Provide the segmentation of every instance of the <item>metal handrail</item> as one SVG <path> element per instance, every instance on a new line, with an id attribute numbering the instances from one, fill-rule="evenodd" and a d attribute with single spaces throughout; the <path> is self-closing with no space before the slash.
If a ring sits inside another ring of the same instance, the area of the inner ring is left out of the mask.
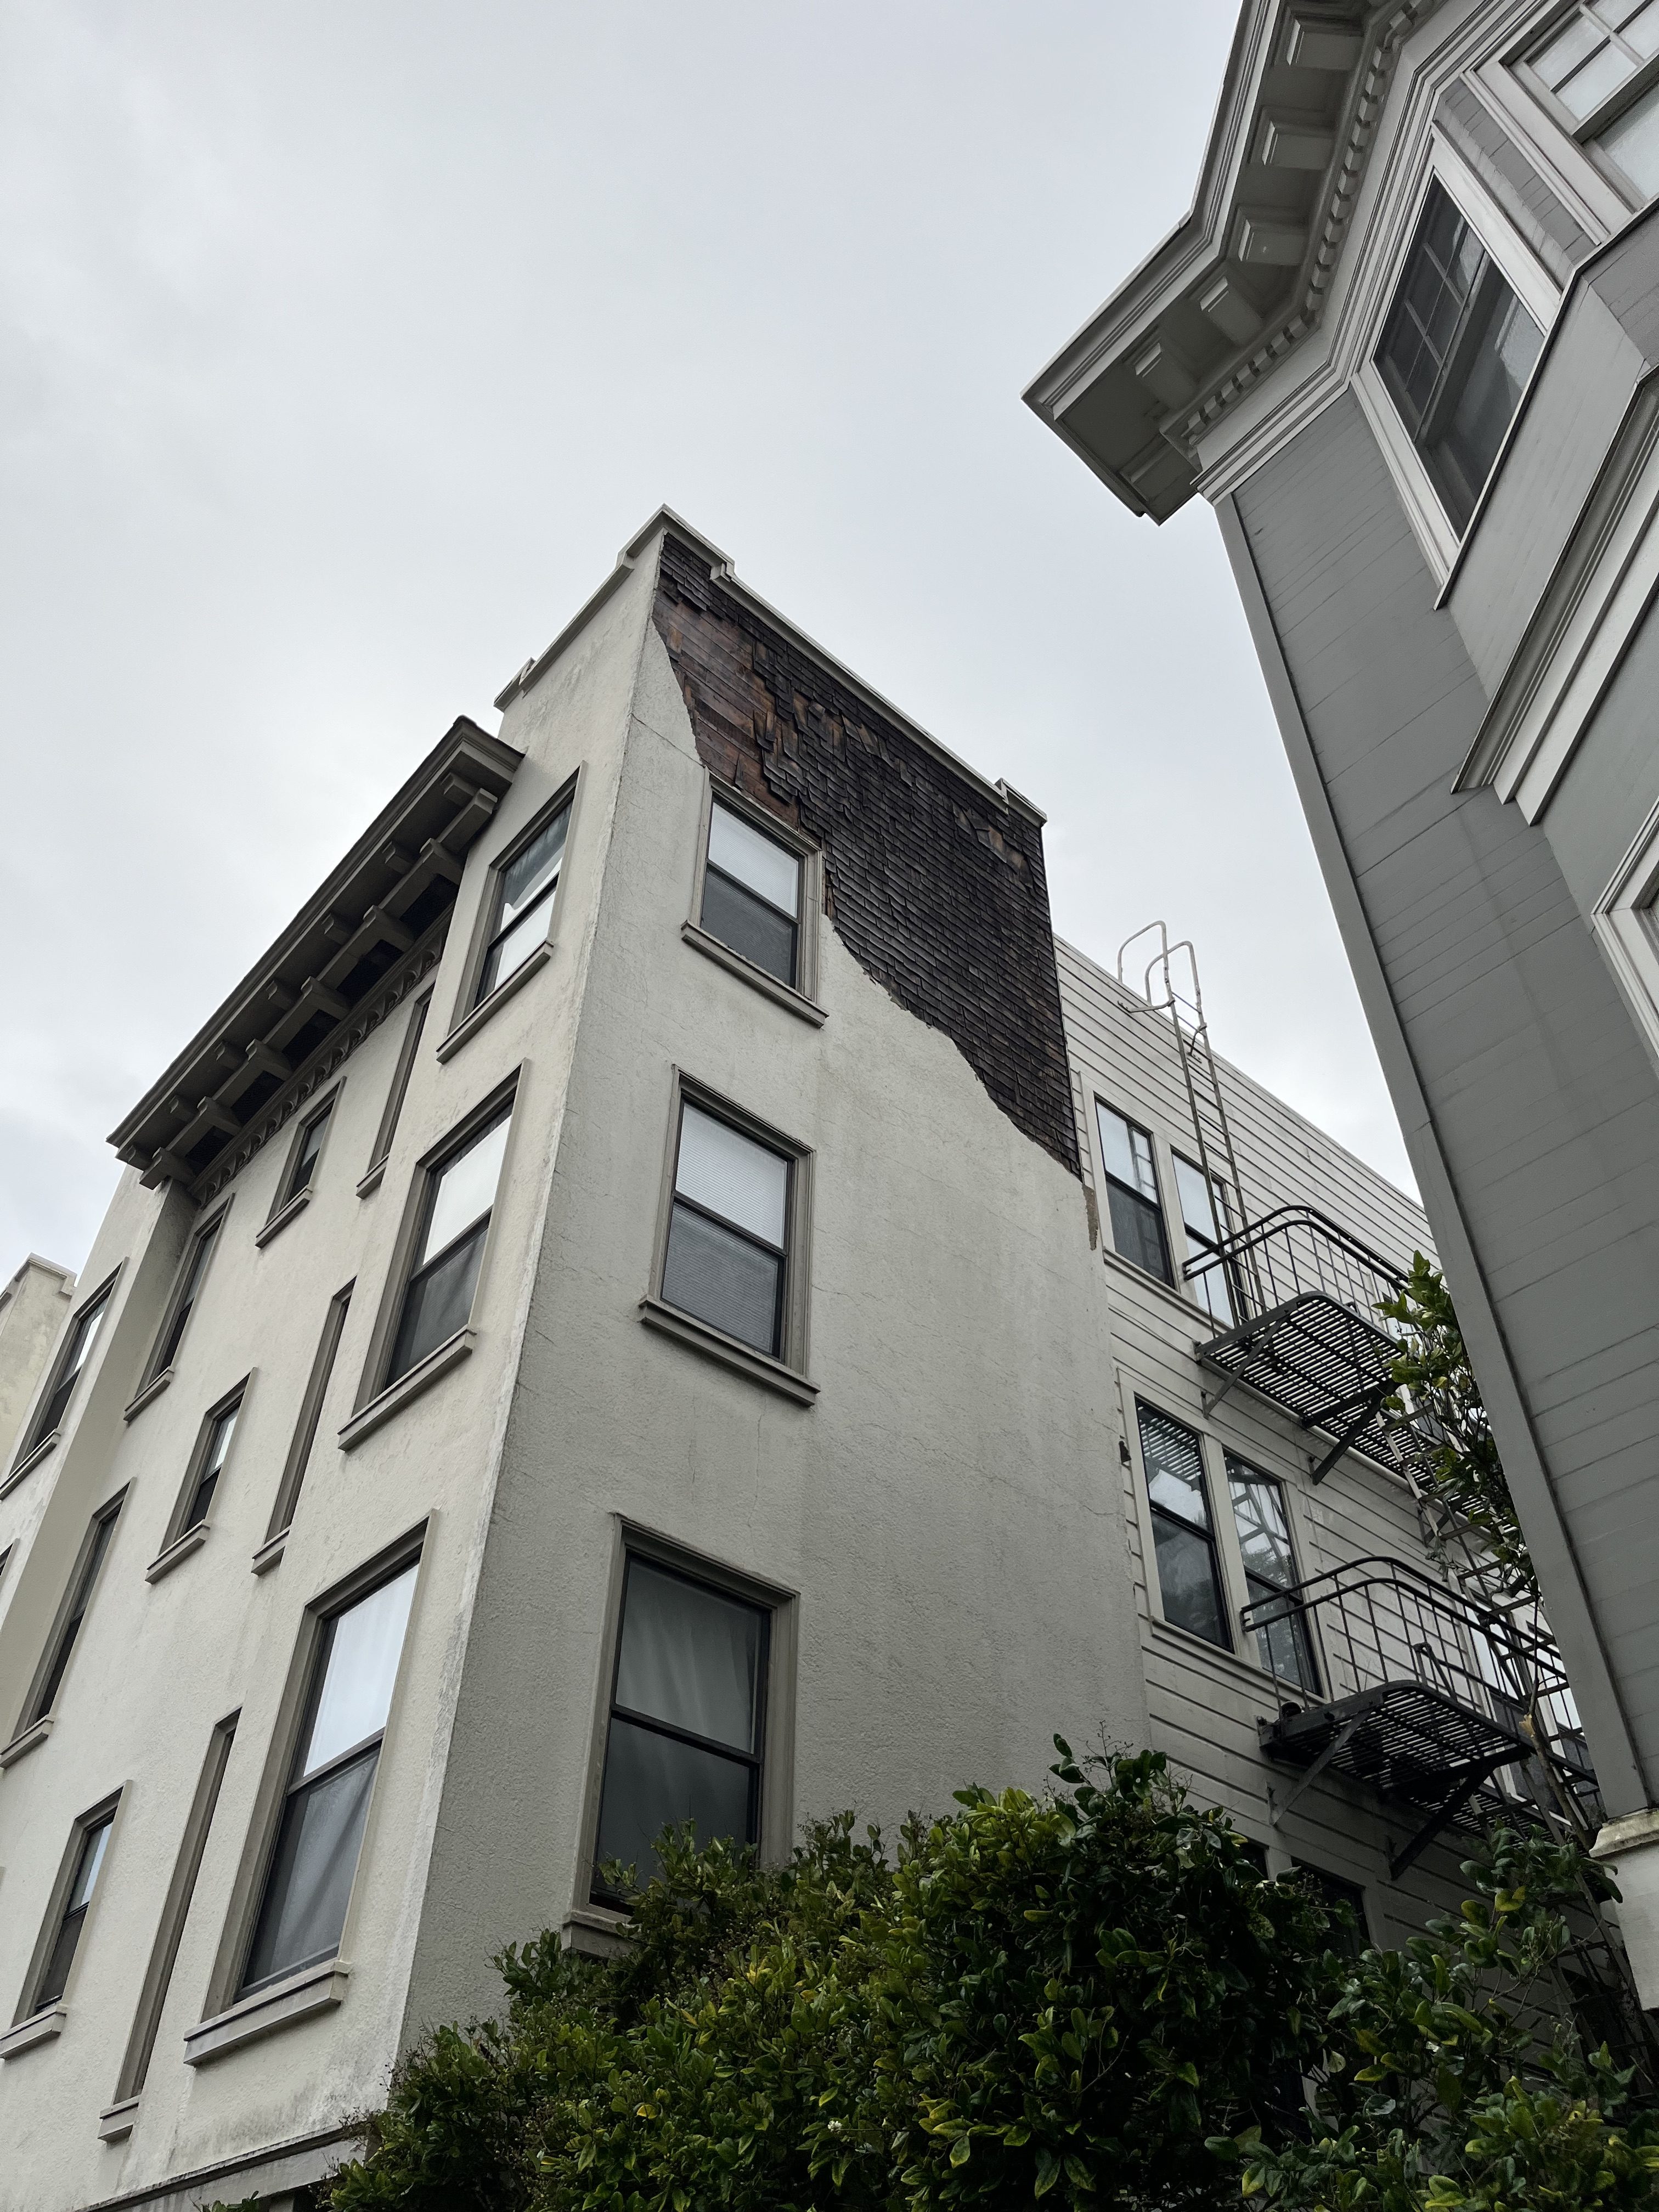
<path id="1" fill-rule="evenodd" d="M 1308 1296 L 1320 1295 L 1334 1300 L 1380 1338 L 1392 1340 L 1396 1331 L 1376 1310 L 1381 1298 L 1396 1297 L 1405 1285 L 1403 1272 L 1316 1207 L 1291 1204 L 1276 1209 L 1201 1252 L 1184 1267 L 1183 1276 L 1190 1281 L 1218 1267 L 1224 1271 L 1234 1312 L 1244 1322 Z"/>

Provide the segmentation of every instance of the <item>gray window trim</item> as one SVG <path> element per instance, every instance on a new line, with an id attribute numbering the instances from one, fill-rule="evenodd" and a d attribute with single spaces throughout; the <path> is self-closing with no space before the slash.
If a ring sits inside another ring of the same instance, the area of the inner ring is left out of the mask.
<path id="1" fill-rule="evenodd" d="M 9 1750 L 23 1737 L 48 1724 L 56 1714 L 58 1697 L 46 1711 L 36 1713 L 36 1705 L 57 1662 L 59 1644 L 71 1617 L 76 1595 L 103 1525 L 111 1524 L 110 1540 L 82 1608 L 81 1619 L 84 1621 L 95 1599 L 115 1541 L 114 1524 L 118 1522 L 129 1490 L 125 1486 L 92 1512 L 77 1548 L 27 1692 Z M 65 1679 L 75 1661 L 72 1650 L 65 1669 Z M 82 1638 L 77 1629 L 76 1646 L 82 1649 Z"/>
<path id="2" fill-rule="evenodd" d="M 770 1617 L 761 1774 L 758 1857 L 770 1867 L 786 1863 L 794 1840 L 794 1789 L 799 1594 L 620 1515 L 613 1516 L 588 1764 L 566 1933 L 601 1923 L 625 1929 L 628 1915 L 592 1902 L 592 1879 L 628 1557 L 639 1556 L 768 1611 Z"/>
<path id="3" fill-rule="evenodd" d="M 705 769 L 689 914 L 682 927 L 682 940 L 793 1014 L 817 1027 L 828 1018 L 819 1000 L 820 929 L 823 899 L 824 872 L 822 849 L 817 843 L 725 781 L 717 782 Z M 702 913 L 714 808 L 717 802 L 801 861 L 796 950 L 797 980 L 793 988 L 754 963 L 702 927 Z"/>
<path id="4" fill-rule="evenodd" d="M 330 1089 L 307 1104 L 307 1110 L 295 1117 L 295 1127 L 275 1188 L 270 1212 L 254 1239 L 256 1246 L 262 1249 L 304 1210 L 313 1195 L 336 1124 L 336 1114 L 346 1084 L 343 1077 Z M 326 1122 L 312 1176 L 302 1191 L 289 1190 L 309 1131 L 321 1120 Z"/>
<path id="5" fill-rule="evenodd" d="M 585 771 L 580 765 L 489 861 L 473 920 L 459 990 L 451 1012 L 448 1030 L 434 1050 L 439 1062 L 446 1062 L 552 957 L 565 906 L 568 877 L 576 844 Z M 489 945 L 496 932 L 503 873 L 557 814 L 568 807 L 569 817 L 557 884 L 549 902 L 546 933 L 521 965 L 482 1000 L 476 996 Z"/>
<path id="6" fill-rule="evenodd" d="M 251 1369 L 239 1382 L 207 1408 L 199 1422 L 197 1437 L 186 1462 L 185 1471 L 167 1524 L 160 1552 L 146 1574 L 152 1582 L 161 1578 L 157 1571 L 173 1565 L 172 1550 L 186 1534 L 196 1539 L 190 1549 L 198 1548 L 211 1524 L 211 1512 L 186 1533 L 183 1524 L 204 1468 L 216 1425 L 223 1415 L 235 1408 L 240 1415 L 221 1472 L 222 1482 L 234 1459 L 244 1431 L 242 1415 L 258 1370 Z M 215 1504 L 220 1493 L 216 1486 Z"/>
<path id="7" fill-rule="evenodd" d="M 355 1279 L 334 1293 L 325 1318 L 275 1498 L 264 1540 L 254 1559 L 255 1571 L 264 1572 L 281 1559 L 281 1543 L 289 1531 L 314 1444 L 356 1286 Z"/>
<path id="8" fill-rule="evenodd" d="M 359 1198 L 366 1198 L 378 1188 L 386 1168 L 432 1002 L 434 987 L 429 984 L 411 1002 L 383 1112 L 377 1130 L 372 1158 L 356 1189 Z"/>
<path id="9" fill-rule="evenodd" d="M 349 1449 L 471 1348 L 476 1316 L 485 1296 L 505 1194 L 508 1192 L 520 1118 L 520 1108 L 528 1062 L 521 1063 L 417 1160 L 413 1172 L 350 1417 L 339 1433 L 342 1449 Z M 510 1127 L 482 1251 L 469 1322 L 406 1374 L 388 1385 L 385 1379 L 434 1176 L 488 1124 L 505 1115 Z"/>
<path id="10" fill-rule="evenodd" d="M 1175 1247 L 1170 1234 L 1170 1214 L 1164 1199 L 1166 1173 L 1159 1160 L 1160 1140 L 1157 1133 L 1097 1091 L 1092 1093 L 1094 1109 L 1091 1138 L 1102 1184 L 1098 1203 L 1103 1246 L 1108 1254 L 1132 1271 L 1134 1276 L 1174 1293 L 1185 1306 L 1192 1303 L 1176 1273 Z M 1116 1247 L 1111 1223 L 1109 1187 L 1129 1190 L 1121 1178 L 1107 1169 L 1098 1117 L 1102 1108 L 1123 1121 L 1131 1130 L 1146 1137 L 1152 1154 L 1156 1197 L 1149 1200 L 1144 1193 L 1130 1192 L 1131 1196 L 1156 1211 L 1170 1277 L 1166 1279 L 1146 1268 Z"/>
<path id="11" fill-rule="evenodd" d="M 214 2057 L 230 2039 L 215 2032 L 222 2015 L 244 2005 L 279 2007 L 286 1985 L 280 1983 L 239 1999 L 240 1978 L 253 1936 L 325 1630 L 329 1620 L 424 1557 L 434 1521 L 430 1516 L 308 1601 L 301 1618 L 208 1985 L 203 2019 L 185 2037 L 200 2056 Z M 295 1977 L 311 1984 L 342 1968 L 360 1895 L 359 1877 L 371 1850 L 380 1778 L 377 1767 L 337 1960 Z M 422 1578 L 418 1577 L 381 1739 L 383 1747 L 396 1729 L 416 1624 Z M 269 2024 L 280 2025 L 305 2013 L 283 2013 Z"/>
<path id="12" fill-rule="evenodd" d="M 131 1419 L 170 1384 L 189 1327 L 189 1318 L 169 1364 L 160 1365 L 161 1355 L 172 1334 L 198 1249 L 210 1237 L 212 1241 L 203 1277 L 192 1303 L 191 1317 L 211 1277 L 212 1268 L 222 1246 L 223 1232 L 234 1198 L 234 1192 L 191 1229 L 167 1297 L 161 1320 L 144 1370 L 140 1389 L 125 1412 L 124 1419 Z"/>
<path id="13" fill-rule="evenodd" d="M 813 1152 L 810 1147 L 766 1122 L 677 1066 L 671 1071 L 670 1098 L 649 1286 L 638 1308 L 642 1323 L 799 1403 L 811 1404 L 819 1388 L 809 1376 Z M 753 1140 L 787 1158 L 791 1164 L 781 1356 L 768 1356 L 671 1304 L 662 1297 L 682 1110 L 686 1103 L 696 1106 Z"/>
<path id="14" fill-rule="evenodd" d="M 13 2018 L 13 2028 L 57 2017 L 48 2033 L 58 2032 L 86 1950 L 87 1937 L 105 1887 L 102 1864 L 82 1926 L 64 1993 L 52 2007 L 40 2007 L 35 2000 L 58 1933 L 84 1840 L 89 1832 L 109 1820 L 112 1831 L 106 1850 L 106 1862 L 116 1842 L 115 1825 L 118 1820 L 125 1785 L 120 1786 L 74 1818 L 30 1958 Z M 27 2046 L 21 2042 L 8 2048 L 9 2038 L 0 2040 L 0 2056 L 10 2057 L 15 2050 Z"/>
<path id="15" fill-rule="evenodd" d="M 1143 1547 L 1146 1588 L 1158 1626 L 1180 1635 L 1190 1644 L 1226 1659 L 1238 1659 L 1237 1608 L 1220 1517 L 1216 1511 L 1215 1486 L 1206 1432 L 1189 1418 L 1170 1412 L 1165 1404 L 1136 1389 L 1131 1389 L 1134 1462 L 1139 1475 L 1138 1517 L 1152 1540 Z M 1218 1644 L 1167 1615 L 1157 1554 L 1156 1523 L 1161 1516 L 1208 1542 L 1221 1625 L 1227 1641 Z M 1153 1502 L 1148 1475 L 1140 1417 L 1142 1410 L 1186 1431 L 1197 1443 L 1207 1526 L 1204 1531 Z"/>
<path id="16" fill-rule="evenodd" d="M 90 1361 L 96 1352 L 96 1344 L 78 1369 L 71 1392 L 58 1419 L 48 1431 L 38 1427 L 51 1399 L 61 1384 L 64 1365 L 79 1327 L 94 1311 L 108 1308 L 125 1262 L 121 1262 L 74 1307 L 64 1324 L 58 1347 L 32 1403 L 13 1464 L 0 1488 L 0 1497 L 53 1446 L 78 1395 Z M 100 1328 L 100 1336 L 110 1319 L 106 1310 L 105 1322 Z"/>

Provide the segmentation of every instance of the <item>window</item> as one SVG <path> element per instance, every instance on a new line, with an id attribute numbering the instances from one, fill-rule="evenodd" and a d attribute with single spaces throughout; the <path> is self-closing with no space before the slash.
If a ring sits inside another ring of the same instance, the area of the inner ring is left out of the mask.
<path id="1" fill-rule="evenodd" d="M 1433 181 L 1379 343 L 1376 362 L 1383 383 L 1456 533 L 1461 537 L 1470 521 L 1541 344 L 1541 333 L 1442 185 Z"/>
<path id="2" fill-rule="evenodd" d="M 1659 0 L 1581 0 L 1527 57 L 1522 70 L 1571 135 L 1600 152 L 1639 203 L 1659 191 Z"/>
<path id="3" fill-rule="evenodd" d="M 233 1401 L 209 1417 L 197 1464 L 187 1481 L 185 1509 L 175 1534 L 180 1535 L 205 1522 L 223 1468 L 241 1409 L 242 1398 L 240 1390 Z"/>
<path id="4" fill-rule="evenodd" d="M 411 1601 L 416 1570 L 415 1563 L 325 1621 L 241 1984 L 244 1994 L 334 1955 L 338 1950 Z"/>
<path id="5" fill-rule="evenodd" d="M 265 1542 L 270 1543 L 290 1528 L 319 1422 L 355 1285 L 349 1285 L 336 1293 L 330 1304 L 274 1505 Z"/>
<path id="6" fill-rule="evenodd" d="M 1333 1917 L 1328 1935 L 1329 1948 L 1340 1958 L 1357 1961 L 1369 1942 L 1363 1887 L 1349 1881 L 1303 1862 L 1294 1862 L 1294 1874 Z"/>
<path id="7" fill-rule="evenodd" d="M 701 908 L 701 927 L 730 949 L 787 986 L 799 988 L 802 863 L 800 857 L 716 799 L 712 804 Z"/>
<path id="8" fill-rule="evenodd" d="M 377 1184 L 389 1156 L 432 999 L 429 988 L 411 1006 L 374 1146 L 373 1157 L 358 1187 L 360 1194 L 366 1196 Z"/>
<path id="9" fill-rule="evenodd" d="M 599 1870 L 613 1862 L 635 1868 L 642 1881 L 658 1869 L 654 1843 L 665 1826 L 691 1820 L 700 1843 L 725 1837 L 751 1846 L 758 1843 L 766 1692 L 771 1622 L 769 1611 L 631 1553 L 627 1559 L 595 1856 L 594 1895 L 614 1902 Z"/>
<path id="10" fill-rule="evenodd" d="M 112 1290 L 106 1285 L 73 1319 L 55 1368 L 52 1386 L 27 1435 L 27 1443 L 18 1460 L 26 1458 L 59 1428 L 79 1376 L 90 1355 L 104 1319 Z"/>
<path id="11" fill-rule="evenodd" d="M 80 1826 L 77 1844 L 74 1846 L 72 1870 L 48 1954 L 26 2010 L 26 2017 L 56 2006 L 64 1995 L 83 1926 L 107 1849 L 114 1819 L 113 1806 Z"/>
<path id="12" fill-rule="evenodd" d="M 510 1125 L 511 1103 L 428 1171 L 410 1270 L 404 1292 L 385 1382 L 392 1383 L 468 1324 Z"/>
<path id="13" fill-rule="evenodd" d="M 568 800 L 496 869 L 489 935 L 484 950 L 474 1003 L 482 1002 L 525 963 L 547 936 L 571 817 Z"/>
<path id="14" fill-rule="evenodd" d="M 310 1190 L 335 1103 L 333 1096 L 303 1125 L 289 1171 L 281 1189 L 276 1212 Z"/>
<path id="15" fill-rule="evenodd" d="M 1201 1168 L 1177 1153 L 1172 1156 L 1176 1188 L 1188 1249 L 1189 1265 L 1216 1254 L 1228 1219 L 1224 1188 L 1218 1178 L 1206 1176 Z M 1186 1278 L 1188 1291 L 1221 1329 L 1232 1328 L 1236 1320 L 1225 1265 L 1217 1257 L 1214 1263 Z"/>
<path id="16" fill-rule="evenodd" d="M 1298 1580 L 1282 1484 L 1228 1453 L 1224 1462 L 1250 1605 L 1267 1601 L 1294 1587 Z M 1299 1607 L 1254 1628 L 1260 1662 L 1266 1670 L 1317 1697 L 1320 1688 L 1306 1615 Z"/>
<path id="17" fill-rule="evenodd" d="M 1137 1401 L 1141 1452 L 1152 1517 L 1157 1565 L 1164 1619 L 1224 1649 L 1231 1650 L 1223 1581 L 1214 1539 L 1200 1437 L 1181 1423 Z"/>
<path id="18" fill-rule="evenodd" d="M 118 1496 L 94 1517 L 70 1587 L 70 1592 L 35 1692 L 27 1711 L 23 1726 L 31 1727 L 52 1712 L 89 1603 L 120 1511 L 122 1498 Z"/>
<path id="19" fill-rule="evenodd" d="M 1150 1134 L 1097 1100 L 1097 1115 L 1106 1182 L 1109 1224 L 1113 1245 L 1118 1254 L 1169 1285 L 1174 1282 Z"/>
<path id="20" fill-rule="evenodd" d="M 665 1301 L 769 1357 L 781 1356 L 793 1162 L 685 1098 L 682 1106 L 661 1294 Z"/>
<path id="21" fill-rule="evenodd" d="M 172 1368 L 208 1269 L 223 1218 L 222 1213 L 194 1236 L 168 1319 L 151 1360 L 149 1372 L 151 1379 Z"/>

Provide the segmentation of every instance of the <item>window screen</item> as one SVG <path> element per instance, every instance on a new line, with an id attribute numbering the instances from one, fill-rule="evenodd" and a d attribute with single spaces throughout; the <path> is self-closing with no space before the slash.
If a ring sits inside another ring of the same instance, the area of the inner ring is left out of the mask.
<path id="1" fill-rule="evenodd" d="M 635 1555 L 627 1564 L 596 1853 L 595 1894 L 614 1897 L 601 1870 L 617 1862 L 646 1881 L 659 1869 L 654 1843 L 665 1827 L 691 1821 L 701 1843 L 721 1837 L 751 1844 L 757 1841 L 769 1620 L 768 1611 Z"/>

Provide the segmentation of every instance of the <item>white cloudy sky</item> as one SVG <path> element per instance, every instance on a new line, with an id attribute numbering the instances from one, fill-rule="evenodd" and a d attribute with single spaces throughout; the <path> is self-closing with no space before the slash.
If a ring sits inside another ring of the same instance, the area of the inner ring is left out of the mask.
<path id="1" fill-rule="evenodd" d="M 459 710 L 495 726 L 491 696 L 597 584 L 625 537 L 665 500 L 731 552 L 744 578 L 960 752 L 1045 805 L 1056 926 L 1098 958 L 1154 916 L 1196 938 L 1219 1046 L 1397 1180 L 1407 1172 L 1209 512 L 1194 505 L 1160 532 L 1128 517 L 1020 404 L 1024 383 L 1187 206 L 1235 9 L 1231 0 L 9 0 L 0 14 L 0 609 L 6 802 L 0 814 L 0 1280 L 28 1249 L 78 1265 L 115 1179 L 109 1130 Z"/>

